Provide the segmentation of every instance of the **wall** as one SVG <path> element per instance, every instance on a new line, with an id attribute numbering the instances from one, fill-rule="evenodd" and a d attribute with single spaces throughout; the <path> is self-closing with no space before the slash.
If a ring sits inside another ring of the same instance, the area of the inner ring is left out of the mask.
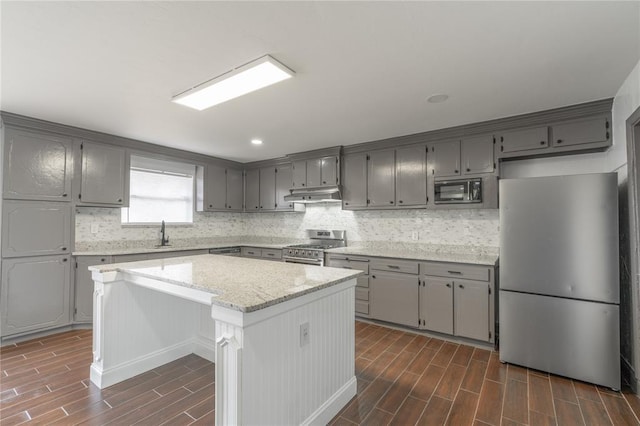
<path id="1" fill-rule="evenodd" d="M 306 239 L 305 229 L 346 229 L 349 245 L 360 242 L 385 241 L 498 247 L 498 209 L 484 210 L 434 210 L 342 211 L 340 204 L 307 204 L 306 213 L 195 213 L 193 227 L 166 227 L 169 238 L 196 239 L 244 236 L 274 240 L 289 239 L 293 240 Z M 114 246 L 127 240 L 133 244 L 137 241 L 158 241 L 159 227 L 121 227 L 119 209 L 91 208 L 76 208 L 76 245 L 111 242 Z M 92 223 L 98 224 L 98 234 L 90 233 Z M 418 232 L 419 241 L 413 240 L 413 232 Z"/>

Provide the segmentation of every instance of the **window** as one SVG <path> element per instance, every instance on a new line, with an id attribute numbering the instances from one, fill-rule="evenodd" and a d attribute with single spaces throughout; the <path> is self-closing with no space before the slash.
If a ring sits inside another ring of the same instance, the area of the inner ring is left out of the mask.
<path id="1" fill-rule="evenodd" d="M 131 156 L 130 175 L 130 196 L 128 208 L 122 208 L 122 224 L 131 224 L 159 223 L 163 220 L 172 223 L 192 223 L 194 207 L 194 182 L 195 166 L 187 164 L 136 156 Z"/>

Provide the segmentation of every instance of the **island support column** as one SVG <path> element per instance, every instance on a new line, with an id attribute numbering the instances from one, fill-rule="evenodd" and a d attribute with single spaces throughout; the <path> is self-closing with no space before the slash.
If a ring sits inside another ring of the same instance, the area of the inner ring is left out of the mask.
<path id="1" fill-rule="evenodd" d="M 211 312 L 216 324 L 216 425 L 299 424 L 327 424 L 356 394 L 357 386 L 355 374 L 354 291 L 356 281 L 353 279 L 330 287 L 248 313 L 213 305 Z"/>

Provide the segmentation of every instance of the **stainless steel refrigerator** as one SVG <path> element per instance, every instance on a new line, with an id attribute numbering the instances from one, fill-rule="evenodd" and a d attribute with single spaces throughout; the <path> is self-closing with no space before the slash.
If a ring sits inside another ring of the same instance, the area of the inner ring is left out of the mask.
<path id="1" fill-rule="evenodd" d="M 500 286 L 499 309 L 500 360 L 620 390 L 619 274 L 617 173 L 607 173 L 500 180 Z"/>

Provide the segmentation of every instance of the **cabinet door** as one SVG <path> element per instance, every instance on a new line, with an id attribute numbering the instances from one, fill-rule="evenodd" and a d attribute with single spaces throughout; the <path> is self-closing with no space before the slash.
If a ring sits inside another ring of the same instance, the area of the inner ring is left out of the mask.
<path id="1" fill-rule="evenodd" d="M 608 120 L 604 117 L 599 117 L 559 124 L 551 126 L 552 142 L 552 146 L 555 148 L 566 146 L 605 142 L 609 139 Z"/>
<path id="2" fill-rule="evenodd" d="M 3 337 L 16 334 L 66 325 L 70 323 L 70 267 L 69 256 L 47 256 L 13 259 L 6 259 L 2 261 L 2 269 L 1 310 L 2 314 L 0 331 Z"/>
<path id="3" fill-rule="evenodd" d="M 447 334 L 453 334 L 454 330 L 454 326 L 453 322 L 454 318 L 454 293 L 452 281 L 446 279 L 429 277 L 425 277 L 422 283 L 419 296 L 420 302 L 420 317 L 422 321 L 421 328 Z"/>
<path id="4" fill-rule="evenodd" d="M 460 280 L 454 281 L 454 302 L 455 318 L 454 322 L 455 328 L 454 333 L 455 335 L 483 341 L 489 341 L 489 285 L 485 282 L 479 282 Z"/>
<path id="5" fill-rule="evenodd" d="M 276 176 L 275 167 L 267 167 L 265 168 L 261 168 L 259 173 L 260 185 L 260 211 L 271 211 L 276 209 Z"/>
<path id="6" fill-rule="evenodd" d="M 15 201 L 5 200 L 2 215 L 2 257 L 11 257 L 59 254 L 65 254 L 71 252 L 71 204 L 65 203 L 26 201 Z"/>
<path id="7" fill-rule="evenodd" d="M 296 161 L 292 163 L 293 172 L 292 173 L 293 178 L 292 188 L 297 188 L 297 189 L 306 187 L 306 174 L 307 176 L 306 166 L 307 162 L 304 160 L 299 160 L 301 161 Z"/>
<path id="8" fill-rule="evenodd" d="M 306 160 L 306 181 L 307 187 L 317 187 L 321 186 L 321 159 Z"/>
<path id="9" fill-rule="evenodd" d="M 290 194 L 290 189 L 292 186 L 292 165 L 282 165 L 277 167 L 276 174 L 276 210 L 284 210 L 284 211 L 293 209 L 293 203 L 285 201 L 284 198 L 285 196 Z"/>
<path id="10" fill-rule="evenodd" d="M 122 206 L 126 205 L 125 196 L 125 186 L 126 178 L 129 173 L 126 162 L 126 154 L 123 148 L 87 142 L 82 142 L 81 147 L 81 174 L 80 191 L 77 199 L 83 204 L 106 206 Z"/>
<path id="11" fill-rule="evenodd" d="M 370 314 L 372 318 L 398 324 L 401 324 L 413 327 L 418 327 L 419 313 L 419 283 L 418 276 L 400 273 L 380 272 L 374 272 L 370 278 Z"/>
<path id="12" fill-rule="evenodd" d="M 542 127 L 520 130 L 516 130 L 502 133 L 499 137 L 500 145 L 500 151 L 505 154 L 515 152 L 535 150 L 547 148 L 549 146 L 548 137 L 548 128 L 546 126 Z"/>
<path id="13" fill-rule="evenodd" d="M 338 162 L 336 156 L 331 156 L 329 157 L 323 157 L 321 160 L 321 186 L 333 186 L 338 184 L 337 173 Z"/>
<path id="14" fill-rule="evenodd" d="M 234 211 L 242 211 L 243 205 L 243 174 L 242 170 L 234 169 L 227 169 L 226 182 L 226 204 L 227 210 Z"/>
<path id="15" fill-rule="evenodd" d="M 367 154 L 363 153 L 347 154 L 343 158 L 343 172 L 342 176 L 343 192 L 343 197 L 342 204 L 345 209 L 367 207 Z"/>
<path id="16" fill-rule="evenodd" d="M 75 267 L 75 295 L 74 318 L 75 322 L 93 322 L 93 302 L 94 282 L 92 278 L 92 273 L 88 269 L 89 266 L 111 263 L 111 256 L 80 256 L 76 258 Z"/>
<path id="17" fill-rule="evenodd" d="M 204 190 L 205 198 L 204 202 L 205 204 L 205 210 L 226 210 L 226 190 L 227 186 L 226 177 L 226 169 L 223 167 L 212 165 L 207 165 L 205 171 L 205 192 Z"/>
<path id="18" fill-rule="evenodd" d="M 255 212 L 259 211 L 260 203 L 260 173 L 259 169 L 252 169 L 246 171 L 245 204 L 245 211 L 250 212 Z"/>
<path id="19" fill-rule="evenodd" d="M 400 148 L 396 150 L 396 198 L 398 206 L 414 206 L 427 204 L 427 188 L 426 184 L 427 178 L 426 151 L 426 146 L 411 146 L 413 147 Z"/>
<path id="20" fill-rule="evenodd" d="M 3 196 L 7 199 L 30 199 L 35 200 L 70 201 L 73 153 L 73 146 L 71 140 L 59 137 L 8 128 L 5 130 Z"/>
<path id="21" fill-rule="evenodd" d="M 460 175 L 460 142 L 459 140 L 437 143 L 432 146 L 432 164 L 433 170 L 432 174 L 436 177 L 452 177 Z"/>
<path id="22" fill-rule="evenodd" d="M 367 188 L 369 207 L 386 207 L 395 205 L 395 151 L 391 150 L 375 151 L 369 154 L 368 171 L 368 184 Z"/>
<path id="23" fill-rule="evenodd" d="M 480 137 L 468 138 L 461 140 L 461 150 L 462 174 L 492 173 L 494 170 L 494 141 L 493 136 L 482 136 Z"/>

